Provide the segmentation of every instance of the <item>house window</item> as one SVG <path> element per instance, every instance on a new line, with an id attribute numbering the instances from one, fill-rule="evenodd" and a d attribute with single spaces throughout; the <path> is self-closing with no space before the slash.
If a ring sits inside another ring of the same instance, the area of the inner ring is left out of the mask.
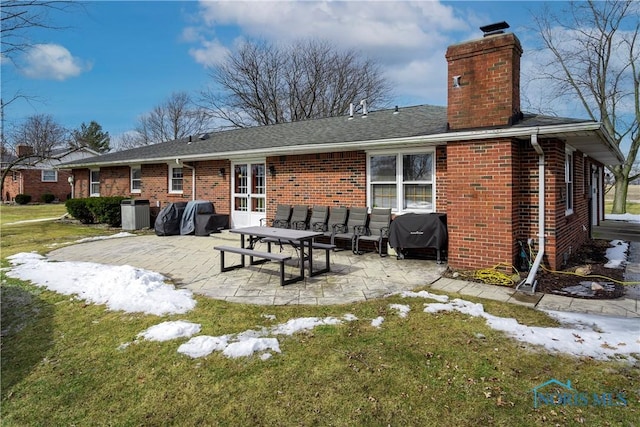
<path id="1" fill-rule="evenodd" d="M 100 175 L 99 170 L 91 170 L 90 173 L 90 196 L 95 197 L 100 196 Z"/>
<path id="2" fill-rule="evenodd" d="M 434 208 L 434 193 L 433 189 L 434 175 L 434 156 L 432 151 L 422 153 L 403 153 L 373 154 L 368 157 L 369 205 L 373 207 L 391 208 L 396 213 L 408 211 L 415 212 L 432 212 Z"/>
<path id="3" fill-rule="evenodd" d="M 15 171 L 13 171 L 12 174 L 12 180 L 15 181 L 13 182 L 18 181 L 18 173 Z"/>
<path id="4" fill-rule="evenodd" d="M 572 151 L 566 151 L 565 156 L 565 201 L 566 215 L 569 215 L 573 213 L 574 205 L 574 157 Z"/>
<path id="5" fill-rule="evenodd" d="M 170 177 L 169 184 L 169 193 L 182 193 L 183 189 L 183 167 L 175 167 L 171 166 L 169 173 Z"/>
<path id="6" fill-rule="evenodd" d="M 57 182 L 58 180 L 58 174 L 56 170 L 42 170 L 41 173 L 41 181 L 44 182 Z"/>
<path id="7" fill-rule="evenodd" d="M 138 167 L 131 167 L 130 172 L 131 181 L 130 184 L 130 189 L 131 193 L 141 193 L 141 167 L 137 166 Z"/>

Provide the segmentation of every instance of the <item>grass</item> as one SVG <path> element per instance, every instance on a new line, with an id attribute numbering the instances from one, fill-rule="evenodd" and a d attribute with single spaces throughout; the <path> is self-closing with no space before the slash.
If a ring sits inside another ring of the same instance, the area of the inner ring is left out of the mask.
<path id="1" fill-rule="evenodd" d="M 640 203 L 628 202 L 627 201 L 626 207 L 627 213 L 632 214 L 636 214 L 634 215 L 640 214 Z M 607 213 L 611 213 L 613 206 L 613 202 L 605 201 L 605 212 Z"/>
<path id="2" fill-rule="evenodd" d="M 640 409 L 640 368 L 617 362 L 605 362 L 554 354 L 527 347 L 487 327 L 484 321 L 457 313 L 429 314 L 422 312 L 424 300 L 393 297 L 350 305 L 319 307 L 283 307 L 238 305 L 196 296 L 197 308 L 184 315 L 163 317 L 113 312 L 6 277 L 2 272 L 2 426 L 51 425 L 208 425 L 397 426 L 524 425 L 636 425 Z M 161 342 L 135 341 L 136 335 L 148 327 L 166 320 L 186 320 L 202 324 L 201 334 L 217 336 L 280 323 L 296 317 L 342 316 L 353 312 L 360 320 L 279 338 L 282 353 L 264 361 L 257 357 L 229 359 L 218 353 L 194 360 L 175 351 L 184 340 Z M 625 407 L 565 406 L 533 408 L 533 388 L 552 378 L 571 381 L 576 390 L 587 393 L 625 392 L 629 405 Z M 548 326 L 555 323 L 542 313 L 520 306 L 482 300 L 488 313 L 511 317 L 529 325 Z M 401 318 L 388 308 L 393 302 L 412 306 L 408 317 Z M 50 228 L 64 227 L 67 232 L 80 236 L 85 226 L 53 223 Z M 22 237 L 18 231 L 8 237 L 10 248 L 18 247 Z M 386 318 L 381 328 L 373 328 L 369 322 L 378 315 Z M 45 239 L 33 245 L 42 253 L 49 251 Z M 264 318 L 265 313 L 277 316 L 275 322 Z M 120 350 L 121 343 L 134 343 Z M 50 231 L 55 242 L 58 231 Z"/>
<path id="3" fill-rule="evenodd" d="M 107 234 L 113 234 L 113 231 L 101 226 L 78 226 L 75 222 L 61 220 L 57 221 L 44 219 L 60 218 L 67 212 L 63 204 L 43 204 L 41 205 L 0 205 L 0 251 L 2 258 L 21 252 L 29 252 L 34 251 L 44 254 L 57 246 L 68 244 L 83 238 Z"/>

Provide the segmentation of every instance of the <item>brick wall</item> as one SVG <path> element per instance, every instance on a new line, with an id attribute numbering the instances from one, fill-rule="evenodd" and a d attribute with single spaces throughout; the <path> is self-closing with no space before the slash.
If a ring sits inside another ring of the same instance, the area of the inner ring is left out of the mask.
<path id="1" fill-rule="evenodd" d="M 457 130 L 482 127 L 507 125 L 520 111 L 520 58 L 522 50 L 519 40 L 512 34 L 502 34 L 451 46 L 447 49 L 446 56 L 448 63 L 448 123 L 451 130 Z M 452 87 L 454 76 L 460 76 L 459 87 Z"/>
<path id="2" fill-rule="evenodd" d="M 49 193 L 54 195 L 58 201 L 65 201 L 69 196 L 71 192 L 71 188 L 68 182 L 68 177 L 72 175 L 69 171 L 59 170 L 57 182 L 42 182 L 42 171 L 38 169 L 24 169 L 20 170 L 12 171 L 5 178 L 3 200 L 10 201 L 14 201 L 16 194 L 26 194 L 31 196 L 33 202 L 42 202 L 42 195 Z M 16 175 L 16 180 L 13 179 L 14 171 Z"/>
<path id="3" fill-rule="evenodd" d="M 350 152 L 326 153 L 307 155 L 268 157 L 266 163 L 268 172 L 270 166 L 274 167 L 276 171 L 275 177 L 267 176 L 267 218 L 273 218 L 278 203 L 290 204 L 338 206 L 366 206 L 366 155 L 364 151 L 353 151 Z"/>
<path id="4" fill-rule="evenodd" d="M 514 205 L 514 167 L 517 162 L 517 142 L 508 140 L 487 140 L 480 141 L 452 143 L 447 146 L 447 195 L 446 206 L 449 241 L 449 265 L 454 268 L 471 268 L 490 267 L 500 263 L 512 264 L 516 251 L 514 235 L 517 212 Z"/>
<path id="5" fill-rule="evenodd" d="M 189 201 L 192 197 L 192 171 L 187 167 L 183 168 L 184 175 L 183 190 L 182 194 L 171 194 L 168 190 L 168 164 L 147 164 L 141 165 L 141 190 L 138 194 L 130 192 L 130 166 L 104 167 L 100 169 L 100 196 L 122 196 L 138 199 L 149 200 L 151 207 L 162 207 L 169 203 Z M 230 190 L 229 162 L 225 160 L 219 161 L 194 162 L 196 173 L 196 199 L 211 200 L 214 204 L 217 213 L 230 214 L 229 196 Z M 75 198 L 90 197 L 89 169 L 77 169 L 72 171 L 75 177 Z M 225 176 L 218 176 L 220 168 L 225 168 Z"/>

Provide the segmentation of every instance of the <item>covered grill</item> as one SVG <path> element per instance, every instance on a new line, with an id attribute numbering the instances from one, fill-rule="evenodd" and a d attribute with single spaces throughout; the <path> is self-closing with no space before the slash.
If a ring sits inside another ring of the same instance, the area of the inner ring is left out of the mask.
<path id="1" fill-rule="evenodd" d="M 432 248 L 436 250 L 437 254 L 437 261 L 440 263 L 442 258 L 441 251 L 446 251 L 448 246 L 448 237 L 446 221 L 446 214 L 440 213 L 420 214 L 408 213 L 396 217 L 392 222 L 390 226 L 389 237 L 389 245 L 395 249 L 397 254 L 397 259 L 403 259 L 405 249 L 413 249 Z"/>

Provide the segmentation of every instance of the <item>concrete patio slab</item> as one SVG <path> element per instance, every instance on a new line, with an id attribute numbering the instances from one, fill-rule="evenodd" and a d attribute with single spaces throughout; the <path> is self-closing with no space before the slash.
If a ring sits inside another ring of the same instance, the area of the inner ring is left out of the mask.
<path id="1" fill-rule="evenodd" d="M 431 290 L 471 296 L 533 307 L 538 309 L 589 313 L 627 317 L 640 317 L 640 305 L 636 298 L 622 298 L 615 300 L 590 300 L 538 293 L 531 295 L 518 292 L 511 288 L 441 277 L 447 266 L 432 260 L 407 259 L 398 260 L 394 257 L 380 257 L 375 253 L 356 255 L 348 251 L 336 251 L 331 254 L 331 271 L 282 287 L 279 283 L 278 265 L 268 263 L 220 273 L 219 252 L 212 249 L 216 245 L 241 245 L 237 235 L 224 231 L 210 236 L 159 236 L 148 234 L 121 238 L 90 241 L 53 250 L 47 256 L 53 261 L 82 261 L 116 265 L 130 265 L 161 273 L 170 279 L 177 287 L 190 289 L 196 294 L 233 303 L 268 305 L 332 305 L 352 303 L 380 298 L 392 293 L 427 287 Z M 288 278 L 297 273 L 299 268 L 295 260 L 287 264 L 285 271 Z M 314 255 L 314 266 L 324 266 L 324 252 L 316 251 Z M 631 272 L 640 271 L 638 259 L 630 257 Z M 284 246 L 283 251 L 290 251 L 293 257 L 298 258 L 292 248 Z"/>

